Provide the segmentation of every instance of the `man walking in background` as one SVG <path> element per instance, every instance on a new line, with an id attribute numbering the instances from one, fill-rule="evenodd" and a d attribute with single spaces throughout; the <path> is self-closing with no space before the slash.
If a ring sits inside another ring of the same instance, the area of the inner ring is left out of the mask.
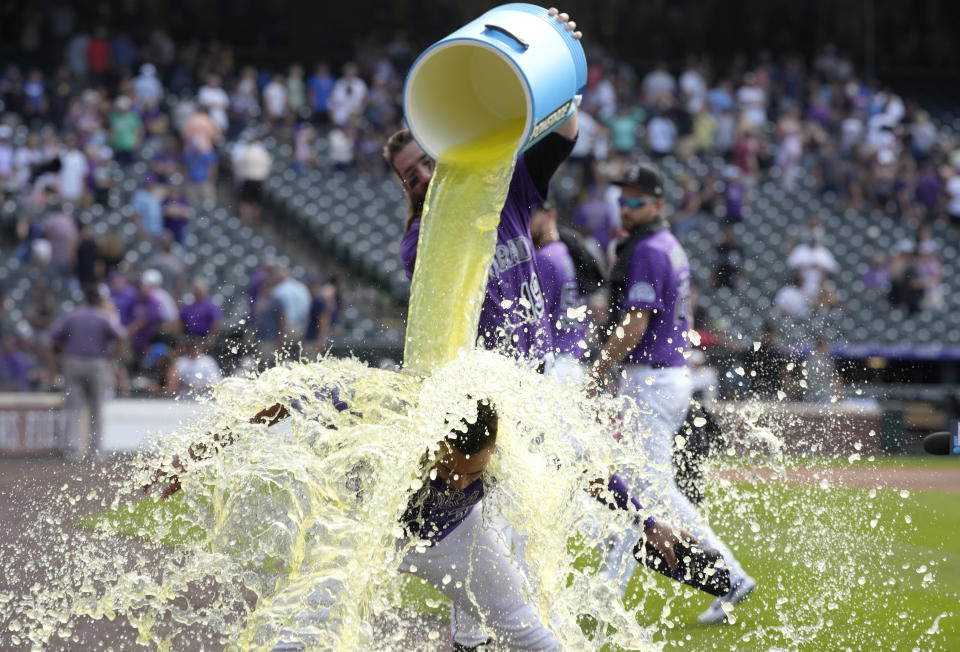
<path id="1" fill-rule="evenodd" d="M 673 472 L 672 457 L 674 438 L 688 411 L 693 385 L 686 364 L 688 330 L 692 328 L 690 312 L 690 268 L 687 256 L 662 214 L 664 207 L 664 181 L 657 167 L 641 163 L 616 184 L 622 187 L 620 202 L 622 223 L 630 235 L 617 246 L 617 259 L 610 273 L 612 328 L 591 373 L 597 389 L 614 386 L 614 369 L 622 364 L 625 379 L 619 391 L 637 402 L 637 422 L 625 424 L 622 442 L 631 470 L 624 474 L 637 495 L 654 496 L 670 511 L 669 517 L 694 534 L 701 543 L 720 552 L 730 570 L 731 591 L 717 600 L 698 619 L 704 623 L 723 622 L 732 606 L 747 597 L 755 585 L 728 548 L 678 488 Z M 631 559 L 621 547 L 632 535 L 615 543 L 608 559 L 609 572 L 619 577 L 624 587 L 633 569 L 620 570 L 621 559 Z"/>
<path id="2" fill-rule="evenodd" d="M 55 322 L 48 334 L 55 347 L 63 352 L 62 369 L 68 414 L 76 415 L 67 430 L 68 441 L 63 443 L 64 454 L 71 459 L 86 457 L 97 458 L 101 453 L 102 431 L 102 408 L 111 373 L 108 355 L 116 342 L 126 336 L 123 327 L 101 307 L 102 299 L 96 286 L 89 286 L 84 289 L 85 303 Z M 79 449 L 79 411 L 85 407 L 89 410 L 89 446 L 85 456 Z"/>

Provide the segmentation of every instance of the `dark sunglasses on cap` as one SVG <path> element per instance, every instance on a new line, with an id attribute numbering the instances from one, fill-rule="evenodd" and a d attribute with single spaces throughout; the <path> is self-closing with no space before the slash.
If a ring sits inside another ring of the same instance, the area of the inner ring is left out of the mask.
<path id="1" fill-rule="evenodd" d="M 632 210 L 635 210 L 657 201 L 657 199 L 653 197 L 620 197 L 619 202 L 620 206 L 627 207 Z"/>

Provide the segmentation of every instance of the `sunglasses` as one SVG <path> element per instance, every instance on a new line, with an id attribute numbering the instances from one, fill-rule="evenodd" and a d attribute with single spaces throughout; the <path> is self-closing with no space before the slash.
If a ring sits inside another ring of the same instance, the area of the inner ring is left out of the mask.
<path id="1" fill-rule="evenodd" d="M 641 198 L 633 197 L 619 197 L 619 205 L 634 210 L 641 208 L 649 204 L 654 203 L 658 199 L 651 197 L 645 197 Z"/>

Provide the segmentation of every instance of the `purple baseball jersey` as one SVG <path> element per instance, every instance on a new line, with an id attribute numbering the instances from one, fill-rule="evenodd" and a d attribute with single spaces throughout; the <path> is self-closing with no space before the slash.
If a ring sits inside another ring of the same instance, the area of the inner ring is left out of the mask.
<path id="1" fill-rule="evenodd" d="M 565 244 L 558 240 L 547 244 L 536 251 L 535 260 L 542 288 L 547 319 L 549 324 L 554 354 L 571 356 L 579 359 L 587 348 L 580 343 L 586 344 L 587 323 L 585 311 L 579 319 L 568 315 L 568 310 L 583 307 L 587 301 L 579 294 L 574 263 Z"/>
<path id="2" fill-rule="evenodd" d="M 146 322 L 144 326 L 132 334 L 131 342 L 133 349 L 139 352 L 145 349 L 164 320 L 164 307 L 154 294 L 150 293 L 145 296 L 140 295 L 133 308 L 134 320 L 145 318 Z"/>
<path id="3" fill-rule="evenodd" d="M 545 200 L 536 187 L 527 169 L 524 156 L 519 155 L 497 231 L 497 245 L 490 271 L 485 298 L 480 312 L 479 337 L 485 348 L 499 350 L 516 357 L 542 360 L 550 349 L 551 344 L 542 291 L 534 260 L 534 250 L 529 226 L 533 207 Z M 416 219 L 401 242 L 401 254 L 408 278 L 412 278 L 418 245 L 420 220 Z"/>
<path id="4" fill-rule="evenodd" d="M 207 336 L 215 323 L 222 320 L 222 311 L 209 297 L 182 307 L 180 315 L 185 333 L 192 336 Z"/>
<path id="5" fill-rule="evenodd" d="M 83 305 L 62 317 L 51 327 L 50 335 L 53 340 L 63 344 L 65 354 L 79 357 L 98 358 L 105 356 L 112 344 L 126 335 L 120 324 L 98 307 Z"/>
<path id="6" fill-rule="evenodd" d="M 642 240 L 634 247 L 627 271 L 623 311 L 635 308 L 648 309 L 652 311 L 649 324 L 639 344 L 626 358 L 626 362 L 665 367 L 670 366 L 681 366 L 686 364 L 684 354 L 688 349 L 687 331 L 690 326 L 690 267 L 686 254 L 678 241 L 669 230 L 663 229 Z"/>
<path id="7" fill-rule="evenodd" d="M 482 476 L 465 487 L 463 491 L 450 488 L 442 478 L 437 477 L 427 481 L 423 487 L 411 496 L 406 510 L 401 519 L 411 534 L 435 543 L 441 540 L 463 521 L 473 508 L 484 496 L 484 482 Z"/>

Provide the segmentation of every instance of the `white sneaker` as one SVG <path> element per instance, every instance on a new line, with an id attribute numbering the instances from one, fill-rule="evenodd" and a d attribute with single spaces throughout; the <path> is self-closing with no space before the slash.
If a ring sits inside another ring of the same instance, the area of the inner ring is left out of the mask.
<path id="1" fill-rule="evenodd" d="M 699 622 L 705 624 L 710 624 L 719 623 L 725 621 L 733 606 L 741 602 L 747 598 L 756 587 L 756 582 L 751 576 L 745 576 L 732 587 L 729 593 L 722 597 L 715 599 L 711 606 L 698 617 Z"/>

